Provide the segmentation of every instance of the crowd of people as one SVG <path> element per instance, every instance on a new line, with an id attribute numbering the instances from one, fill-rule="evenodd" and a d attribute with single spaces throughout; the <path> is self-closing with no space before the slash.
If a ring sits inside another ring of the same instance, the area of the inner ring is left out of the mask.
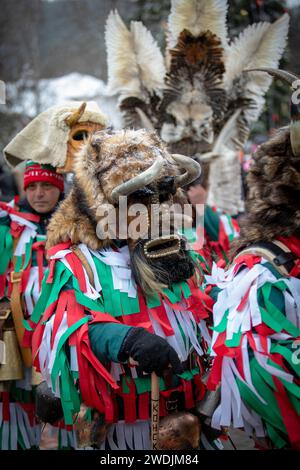
<path id="1" fill-rule="evenodd" d="M 160 424 L 157 444 L 159 449 L 220 448 L 220 438 L 231 425 L 243 429 L 255 438 L 258 446 L 299 448 L 298 379 L 299 365 L 293 358 L 293 345 L 299 336 L 299 245 L 297 219 L 298 201 L 293 199 L 299 179 L 295 144 L 290 141 L 294 127 L 281 131 L 257 150 L 250 171 L 246 219 L 240 223 L 214 208 L 205 205 L 203 246 L 191 250 L 171 222 L 171 233 L 161 233 L 160 227 L 168 209 L 165 202 L 205 203 L 206 191 L 199 179 L 200 165 L 191 158 L 170 154 L 158 137 L 146 131 L 113 131 L 105 128 L 105 120 L 100 111 L 89 114 L 85 107 L 74 108 L 74 103 L 44 112 L 63 130 L 64 153 L 57 154 L 55 149 L 29 149 L 37 162 L 27 160 L 23 178 L 24 198 L 15 197 L 11 202 L 1 202 L 0 223 L 1 236 L 0 275 L 1 311 L 1 449 L 39 448 L 42 421 L 59 428 L 58 448 L 75 448 L 81 445 L 82 430 L 88 429 L 88 445 L 103 449 L 150 449 L 152 373 L 159 377 L 159 404 Z M 128 196 L 130 205 L 142 200 L 148 212 L 157 203 L 159 228 L 155 238 L 151 234 L 151 218 L 146 217 L 137 237 L 118 238 L 120 234 L 104 239 L 98 236 L 103 217 L 98 211 L 99 207 L 119 208 L 119 196 Z M 5 149 L 6 159 L 17 162 L 23 157 L 23 143 L 37 123 L 33 121 Z M 64 198 L 64 169 L 75 173 L 70 193 Z M 80 149 L 71 147 L 75 128 L 86 134 Z M 236 247 L 235 257 L 229 252 L 235 239 Z M 279 203 L 275 207 L 271 198 L 280 198 Z M 286 187 L 283 200 L 282 181 Z M 40 133 L 49 128 L 40 126 Z"/>

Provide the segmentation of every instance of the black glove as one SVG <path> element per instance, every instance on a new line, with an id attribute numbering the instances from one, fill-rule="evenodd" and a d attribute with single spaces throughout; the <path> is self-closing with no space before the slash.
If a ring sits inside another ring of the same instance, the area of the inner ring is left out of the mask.
<path id="1" fill-rule="evenodd" d="M 63 411 L 60 398 L 56 397 L 50 388 L 48 387 L 46 382 L 43 382 L 38 385 L 36 389 L 35 402 L 35 413 L 39 420 L 45 423 L 53 424 L 59 420 L 63 418 Z"/>
<path id="2" fill-rule="evenodd" d="M 132 327 L 127 334 L 124 339 L 118 355 L 119 362 L 124 362 L 131 358 L 138 362 L 139 368 L 146 373 L 150 373 L 155 371 L 158 376 L 162 376 L 164 370 L 171 366 L 174 373 L 176 374 L 180 374 L 184 371 L 177 354 L 175 350 L 168 344 L 166 340 L 154 334 L 149 333 L 145 329 Z"/>

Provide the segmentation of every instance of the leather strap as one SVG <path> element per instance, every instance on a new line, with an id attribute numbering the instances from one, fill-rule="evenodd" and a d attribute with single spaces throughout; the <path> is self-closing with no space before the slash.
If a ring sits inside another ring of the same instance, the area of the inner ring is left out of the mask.
<path id="1" fill-rule="evenodd" d="M 3 340 L 3 330 L 11 313 L 11 309 L 7 307 L 10 307 L 10 305 L 8 302 L 4 302 L 6 303 L 0 304 L 0 341 Z M 1 359 L 0 362 L 1 364 Z"/>
<path id="2" fill-rule="evenodd" d="M 276 240 L 271 242 L 259 242 L 248 247 L 244 249 L 235 256 L 234 260 L 242 255 L 246 255 L 249 254 L 262 257 L 272 264 L 273 267 L 284 277 L 288 277 L 290 272 L 294 266 L 296 258 L 296 256 L 290 251 L 288 247 L 281 242 Z"/>

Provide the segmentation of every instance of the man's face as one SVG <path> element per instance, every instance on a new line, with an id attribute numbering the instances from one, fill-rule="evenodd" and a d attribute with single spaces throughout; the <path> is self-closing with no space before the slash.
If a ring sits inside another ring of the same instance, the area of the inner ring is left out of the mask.
<path id="1" fill-rule="evenodd" d="M 45 182 L 36 182 L 29 184 L 25 191 L 27 200 L 32 208 L 37 212 L 42 214 L 47 213 L 54 209 L 59 199 L 60 195 L 60 190 L 55 186 L 49 183 Z"/>
<path id="2" fill-rule="evenodd" d="M 207 192 L 203 186 L 199 184 L 198 184 L 194 186 L 191 185 L 188 190 L 187 192 L 188 198 L 190 203 L 194 205 L 199 204 L 197 205 L 205 204 L 207 199 Z"/>

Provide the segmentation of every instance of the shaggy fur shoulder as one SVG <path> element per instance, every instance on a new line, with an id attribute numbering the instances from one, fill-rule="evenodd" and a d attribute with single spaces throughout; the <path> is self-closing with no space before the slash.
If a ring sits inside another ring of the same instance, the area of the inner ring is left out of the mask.
<path id="1" fill-rule="evenodd" d="M 60 206 L 52 218 L 48 226 L 47 244 L 45 248 L 49 249 L 59 243 L 66 242 L 70 240 L 75 244 L 80 243 L 84 243 L 93 249 L 100 249 L 103 245 L 103 241 L 96 237 L 96 223 L 89 219 L 87 215 L 81 212 L 80 208 L 78 207 L 76 195 L 73 191 L 66 200 L 62 202 Z"/>
<path id="2" fill-rule="evenodd" d="M 249 188 L 249 194 L 246 206 L 247 215 L 241 222 L 241 238 L 236 242 L 241 246 L 261 240 L 270 241 L 280 236 L 300 235 L 300 158 L 293 155 L 290 140 L 290 132 L 288 128 L 283 128 L 277 132 L 275 136 L 259 147 L 253 157 L 254 161 L 248 176 L 247 181 Z"/>

